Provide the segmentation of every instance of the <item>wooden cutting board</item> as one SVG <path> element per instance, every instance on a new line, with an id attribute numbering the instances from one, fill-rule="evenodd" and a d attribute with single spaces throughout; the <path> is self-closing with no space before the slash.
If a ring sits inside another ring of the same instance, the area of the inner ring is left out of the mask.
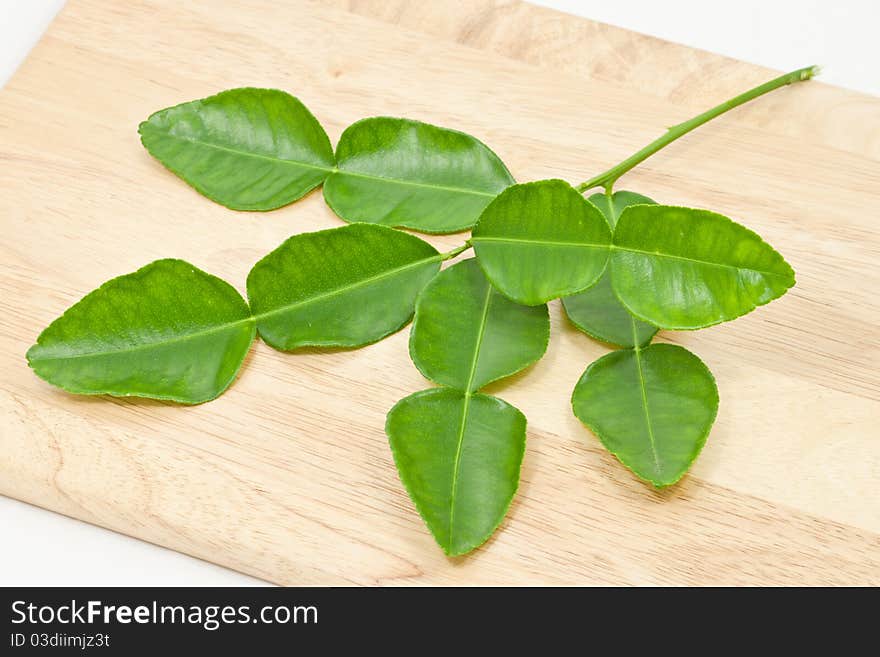
<path id="1" fill-rule="evenodd" d="M 520 181 L 557 176 L 577 183 L 623 158 L 675 122 L 772 76 L 769 71 L 521 3 L 493 0 L 474 2 L 211 2 L 71 0 L 0 98 L 0 493 L 283 584 L 880 584 L 880 192 L 880 100 L 814 82 L 791 87 L 725 117 L 654 157 L 620 183 L 663 202 L 711 208 L 748 224 L 781 251 L 798 271 L 798 286 L 784 298 L 736 322 L 693 333 L 665 333 L 662 338 L 695 351 L 716 374 L 722 399 L 717 424 L 691 474 L 672 490 L 652 491 L 623 468 L 571 414 L 568 397 L 583 368 L 608 350 L 572 329 L 554 302 L 552 346 L 540 364 L 490 389 L 523 410 L 530 422 L 520 490 L 502 527 L 488 544 L 466 558 L 446 559 L 434 543 L 399 482 L 383 430 L 385 413 L 397 399 L 428 386 L 407 357 L 408 329 L 363 350 L 283 354 L 257 343 L 233 387 L 218 400 L 194 408 L 150 401 L 70 396 L 31 375 L 23 355 L 43 327 L 75 301 L 107 279 L 162 257 L 181 257 L 243 289 L 251 265 L 293 233 L 341 225 L 317 194 L 273 213 L 235 213 L 205 200 L 148 156 L 137 140 L 136 125 L 154 110 L 234 86 L 271 86 L 291 91 L 310 107 L 335 141 L 345 126 L 367 115 L 402 115 L 464 130 L 491 144 Z M 460 236 L 431 239 L 439 247 L 452 248 Z"/>

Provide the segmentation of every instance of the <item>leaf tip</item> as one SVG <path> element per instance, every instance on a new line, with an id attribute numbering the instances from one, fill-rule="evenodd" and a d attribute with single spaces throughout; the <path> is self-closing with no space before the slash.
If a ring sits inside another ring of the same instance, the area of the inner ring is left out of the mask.
<path id="1" fill-rule="evenodd" d="M 35 369 L 35 353 L 39 350 L 40 346 L 38 342 L 32 345 L 27 351 L 25 355 L 28 365 L 31 369 Z"/>
<path id="2" fill-rule="evenodd" d="M 149 118 L 143 121 L 138 124 L 137 131 L 141 142 L 143 146 L 149 150 L 149 147 L 146 142 L 148 129 L 152 126 Z"/>

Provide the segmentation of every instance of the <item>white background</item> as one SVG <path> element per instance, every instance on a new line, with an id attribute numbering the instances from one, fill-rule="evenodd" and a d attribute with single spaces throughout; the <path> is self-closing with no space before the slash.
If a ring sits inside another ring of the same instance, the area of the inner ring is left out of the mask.
<path id="1" fill-rule="evenodd" d="M 795 1 L 741 0 L 731 4 L 699 0 L 537 0 L 539 4 L 784 71 L 812 64 L 823 65 L 823 81 L 880 96 L 880 0 L 799 0 Z M 192 558 L 0 496 L 0 585 L 13 586 L 67 585 L 124 586 L 149 585 L 255 585 L 259 581 Z M 0 0 L 0 87 L 7 81 L 62 5 L 64 0 Z"/>

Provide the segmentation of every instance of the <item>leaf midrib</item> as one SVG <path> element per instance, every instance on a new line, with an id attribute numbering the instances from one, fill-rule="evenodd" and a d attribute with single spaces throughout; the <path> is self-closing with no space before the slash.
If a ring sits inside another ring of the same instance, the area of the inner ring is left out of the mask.
<path id="1" fill-rule="evenodd" d="M 414 261 L 355 282 L 282 306 L 278 308 L 253 315 L 258 321 L 275 315 L 281 314 L 318 301 L 359 288 L 434 261 L 440 262 L 442 258 L 441 254 L 436 254 L 429 257 Z"/>
<path id="2" fill-rule="evenodd" d="M 533 240 L 517 238 L 489 237 L 471 237 L 471 243 L 488 242 L 526 244 L 546 246 L 557 246 L 604 249 L 611 251 L 620 251 L 655 257 L 685 261 L 704 266 L 725 268 L 737 271 L 751 271 L 762 275 L 784 279 L 791 278 L 788 274 L 758 269 L 752 267 L 738 266 L 725 263 L 715 262 L 659 252 L 647 251 L 611 243 L 605 244 L 600 244 L 588 242 L 579 242 L 544 240 Z"/>
<path id="3" fill-rule="evenodd" d="M 483 307 L 468 378 L 465 387 L 461 422 L 459 427 L 451 488 L 449 527 L 449 549 L 451 550 L 453 545 L 455 506 L 463 440 L 467 422 L 469 406 L 473 393 L 471 389 L 475 376 L 481 347 L 485 332 L 492 293 L 492 286 L 487 283 Z"/>
<path id="4" fill-rule="evenodd" d="M 768 276 L 787 279 L 789 275 L 777 272 L 758 269 L 751 267 L 738 266 L 729 264 L 696 259 L 678 255 L 659 252 L 654 252 L 616 245 L 611 245 L 612 250 L 616 250 L 643 255 L 684 261 L 691 262 L 699 265 L 710 266 L 732 269 L 736 271 L 749 271 Z"/>
<path id="5" fill-rule="evenodd" d="M 611 247 L 610 243 L 572 242 L 568 241 L 542 240 L 534 240 L 518 238 L 497 237 L 485 236 L 476 236 L 471 238 L 471 243 L 487 242 L 506 243 L 540 245 L 553 246 L 558 246 L 581 247 L 607 249 Z"/>
<path id="6" fill-rule="evenodd" d="M 125 354 L 164 346 L 178 342 L 184 342 L 199 338 L 252 322 L 258 322 L 263 319 L 279 314 L 359 288 L 419 266 L 441 260 L 441 255 L 437 254 L 381 273 L 342 287 L 317 295 L 265 312 L 252 314 L 248 317 L 233 321 L 215 325 L 211 327 L 182 335 L 177 335 L 164 340 L 152 341 L 107 351 L 79 353 L 61 356 L 39 357 L 30 359 L 34 362 L 42 362 L 93 357 L 97 358 L 112 355 Z"/>
<path id="7" fill-rule="evenodd" d="M 167 339 L 147 342 L 112 350 L 78 353 L 60 356 L 39 357 L 31 358 L 31 362 L 43 362 L 65 360 L 72 360 L 92 357 L 96 358 L 113 355 L 125 354 L 191 340 L 227 330 L 231 328 L 255 322 L 255 317 L 251 316 L 237 320 L 216 325 L 190 333 L 173 336 Z"/>
<path id="8" fill-rule="evenodd" d="M 331 173 L 339 175 L 345 175 L 403 185 L 457 193 L 474 195 L 483 197 L 494 198 L 498 194 L 491 192 L 485 192 L 477 190 L 457 187 L 420 182 L 369 174 L 337 168 L 331 169 Z"/>
<path id="9" fill-rule="evenodd" d="M 160 133 L 171 139 L 199 145 L 209 148 L 235 154 L 240 156 L 263 160 L 267 160 L 275 163 L 324 171 L 329 173 L 335 170 L 335 167 L 324 166 L 298 160 L 286 159 L 255 152 L 241 150 L 215 143 L 173 134 L 169 132 L 157 130 Z"/>
<path id="10" fill-rule="evenodd" d="M 302 167 L 325 172 L 329 174 L 342 174 L 366 179 L 375 180 L 409 186 L 494 198 L 497 193 L 464 188 L 419 182 L 368 174 L 341 169 L 337 166 L 324 166 L 298 160 L 286 159 L 249 151 L 241 150 L 215 143 L 172 134 L 164 131 L 157 131 L 169 138 L 251 158 L 263 160 L 285 165 Z"/>
<path id="11" fill-rule="evenodd" d="M 655 472 L 658 477 L 661 475 L 661 466 L 656 444 L 649 408 L 645 381 L 641 363 L 641 355 L 642 349 L 638 344 L 637 327 L 634 318 L 631 318 L 631 322 L 634 344 L 636 345 L 633 350 L 637 367 L 637 375 L 639 380 L 642 402 L 648 435 L 654 462 Z"/>

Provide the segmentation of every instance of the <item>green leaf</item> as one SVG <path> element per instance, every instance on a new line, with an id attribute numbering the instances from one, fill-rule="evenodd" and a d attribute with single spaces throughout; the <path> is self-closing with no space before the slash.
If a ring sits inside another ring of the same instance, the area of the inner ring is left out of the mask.
<path id="1" fill-rule="evenodd" d="M 613 344 L 625 347 L 648 344 L 657 331 L 657 327 L 635 319 L 617 297 L 613 290 L 609 271 L 607 268 L 597 283 L 583 292 L 561 299 L 567 315 L 575 326 L 592 337 Z M 630 205 L 643 204 L 656 204 L 652 199 L 633 192 L 620 191 L 614 193 L 611 200 L 603 193 L 594 194 L 588 199 L 602 212 L 612 229 L 616 226 L 617 219 L 622 211 Z"/>
<path id="2" fill-rule="evenodd" d="M 471 227 L 487 204 L 500 192 L 514 181 L 504 164 L 485 144 L 467 134 L 407 119 L 376 117 L 357 122 L 343 132 L 336 150 L 338 169 L 327 181 L 324 190 L 325 201 L 339 217 L 350 222 L 366 222 L 409 228 L 428 233 L 447 233 L 461 231 Z"/>
<path id="3" fill-rule="evenodd" d="M 643 349 L 618 350 L 603 356 L 588 367 L 575 387 L 572 397 L 573 413 L 596 434 L 606 448 L 637 475 L 659 487 L 671 485 L 681 478 L 702 449 L 717 413 L 718 393 L 712 374 L 699 358 L 682 347 L 665 344 L 653 344 Z"/>
<path id="4" fill-rule="evenodd" d="M 611 232 L 601 212 L 566 182 L 559 180 L 547 180 L 512 186 L 500 194 L 484 211 L 473 232 L 472 242 L 479 262 L 490 281 L 504 294 L 516 302 L 528 305 L 538 305 L 555 298 L 580 292 L 595 283 L 602 273 L 608 260 Z"/>
<path id="5" fill-rule="evenodd" d="M 45 329 L 27 353 L 29 364 L 39 377 L 72 393 L 146 397 L 195 404 L 215 398 L 228 387 L 235 377 L 255 335 L 254 323 L 247 305 L 237 291 L 227 283 L 180 260 L 167 259 L 154 262 L 132 273 L 110 280 L 75 304 Z"/>
<path id="6" fill-rule="evenodd" d="M 594 286 L 579 294 L 563 298 L 562 303 L 568 317 L 578 329 L 598 340 L 623 347 L 643 346 L 651 341 L 658 328 L 634 318 L 620 302 L 613 290 L 610 276 L 607 271 Z"/>
<path id="7" fill-rule="evenodd" d="M 255 265 L 247 278 L 247 290 L 260 335 L 272 348 L 290 350 L 306 346 L 356 347 L 377 341 L 405 325 L 412 316 L 416 298 L 427 282 L 439 271 L 441 256 L 432 246 L 417 237 L 379 225 L 354 224 L 332 229 L 293 236 Z"/>
<path id="8" fill-rule="evenodd" d="M 510 301 L 491 286 L 474 259 L 468 259 L 445 270 L 427 285 L 418 298 L 410 342 L 410 354 L 416 366 L 428 379 L 464 392 L 474 392 L 490 382 L 517 372 L 540 359 L 548 345 L 550 326 L 547 306 L 524 306 Z"/>
<path id="9" fill-rule="evenodd" d="M 656 201 L 637 193 L 623 190 L 613 193 L 610 204 L 606 194 L 602 193 L 596 193 L 590 196 L 588 200 L 592 203 L 602 212 L 613 231 L 616 226 L 617 220 L 625 208 L 631 205 L 646 204 L 656 204 Z"/>
<path id="10" fill-rule="evenodd" d="M 627 309 L 637 317 L 660 328 L 679 329 L 696 329 L 734 319 L 782 295 L 795 283 L 794 272 L 783 257 L 753 232 L 723 216 L 709 211 L 658 205 L 635 205 L 624 210 L 619 219 L 614 236 L 614 250 L 610 266 L 614 290 Z"/>
<path id="11" fill-rule="evenodd" d="M 497 398 L 481 394 L 469 394 L 447 388 L 435 388 L 416 393 L 398 402 L 388 414 L 386 429 L 400 477 L 417 508 L 441 548 L 449 555 L 461 555 L 477 547 L 487 540 L 501 522 L 518 487 L 520 469 L 525 447 L 526 419 L 516 408 Z"/>
<path id="12" fill-rule="evenodd" d="M 207 98 L 186 103 L 156 112 L 138 127 L 142 143 L 153 156 L 205 196 L 229 208 L 237 210 L 271 210 L 295 201 L 323 182 L 335 165 L 332 147 L 324 130 L 315 118 L 299 100 L 282 91 L 270 89 L 242 88 L 229 90 Z"/>

